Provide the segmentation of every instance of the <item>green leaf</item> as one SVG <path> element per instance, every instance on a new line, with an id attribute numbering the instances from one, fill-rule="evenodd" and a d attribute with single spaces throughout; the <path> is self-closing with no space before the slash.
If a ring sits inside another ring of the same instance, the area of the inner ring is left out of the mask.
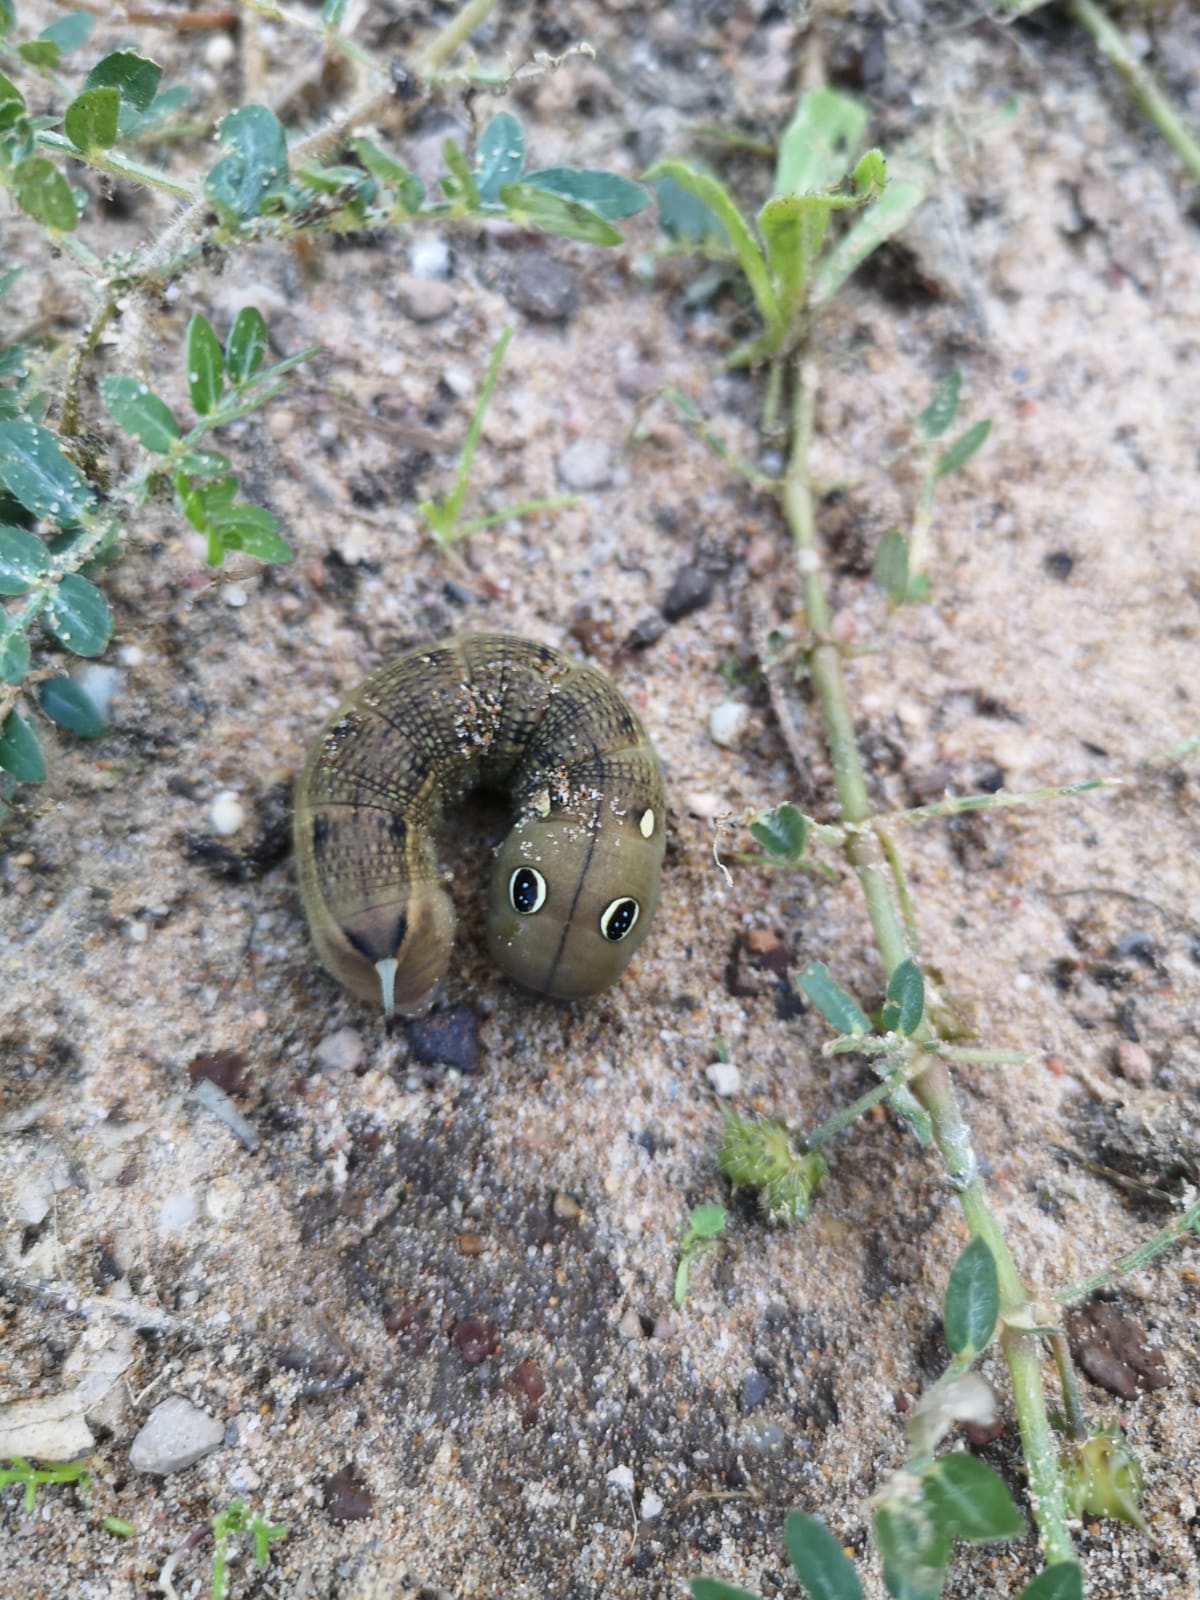
<path id="1" fill-rule="evenodd" d="M 675 179 L 668 176 L 661 178 L 656 187 L 659 226 L 669 239 L 684 246 L 702 246 L 709 242 L 728 244 L 728 236 L 713 212 L 700 200 L 686 191 Z"/>
<path id="2" fill-rule="evenodd" d="M 521 123 L 510 113 L 501 111 L 488 122 L 477 143 L 475 155 L 475 181 L 480 201 L 486 204 L 497 204 L 500 187 L 518 179 L 525 162 L 525 138 Z"/>
<path id="3" fill-rule="evenodd" d="M 953 1537 L 975 1542 L 1014 1538 L 1024 1531 L 1025 1523 L 1002 1479 L 992 1468 L 974 1456 L 961 1452 L 939 1457 L 924 1476 L 925 1494 L 942 1524 Z"/>
<path id="4" fill-rule="evenodd" d="M 769 332 L 779 332 L 782 321 L 763 255 L 746 222 L 731 195 L 716 178 L 682 161 L 668 160 L 657 164 L 644 175 L 648 181 L 667 177 L 708 209 L 724 229 L 751 290 L 757 308 Z"/>
<path id="5" fill-rule="evenodd" d="M 321 20 L 326 29 L 335 30 L 340 27 L 344 16 L 348 0 L 324 0 L 321 10 Z"/>
<path id="6" fill-rule="evenodd" d="M 39 39 L 52 41 L 64 55 L 82 46 L 89 38 L 95 26 L 96 18 L 87 11 L 75 11 L 58 19 L 42 30 Z"/>
<path id="7" fill-rule="evenodd" d="M 749 824 L 749 832 L 770 856 L 794 861 L 802 856 L 806 847 L 809 831 L 807 819 L 789 802 L 760 814 Z"/>
<path id="8" fill-rule="evenodd" d="M 269 201 L 285 194 L 288 181 L 288 153 L 283 127 L 276 115 L 264 105 L 248 104 L 226 115 L 220 124 L 218 134 L 221 143 L 231 152 L 215 164 L 205 179 L 205 193 L 226 224 L 235 224 L 261 215 Z"/>
<path id="9" fill-rule="evenodd" d="M 31 656 L 28 642 L 23 632 L 15 628 L 10 629 L 0 629 L 0 681 L 17 684 L 22 680 L 29 669 Z"/>
<path id="10" fill-rule="evenodd" d="M 15 199 L 22 210 L 47 227 L 59 232 L 71 232 L 77 224 L 79 213 L 72 187 L 56 165 L 47 158 L 35 155 L 26 157 L 14 167 L 9 181 Z"/>
<path id="11" fill-rule="evenodd" d="M 56 723 L 80 737 L 97 738 L 104 732 L 105 722 L 92 701 L 71 678 L 63 676 L 46 680 L 38 685 L 37 696 L 42 711 Z"/>
<path id="12" fill-rule="evenodd" d="M 179 473 L 200 478 L 224 476 L 231 471 L 231 464 L 228 458 L 219 452 L 203 450 L 193 450 L 186 453 L 179 458 L 177 465 Z"/>
<path id="13" fill-rule="evenodd" d="M 882 194 L 825 254 L 815 270 L 809 292 L 809 303 L 812 308 L 827 305 L 858 267 L 888 239 L 903 228 L 923 203 L 927 194 L 927 186 L 914 180 L 892 178 Z"/>
<path id="14" fill-rule="evenodd" d="M 724 1232 L 727 1218 L 725 1208 L 717 1204 L 707 1204 L 695 1207 L 689 1215 L 687 1227 L 697 1238 L 706 1239 L 717 1237 Z"/>
<path id="15" fill-rule="evenodd" d="M 36 734 L 26 721 L 14 709 L 7 718 L 0 733 L 0 768 L 20 782 L 35 783 L 43 781 L 46 774 L 45 763 Z"/>
<path id="16" fill-rule="evenodd" d="M 852 187 L 855 197 L 861 201 L 873 200 L 882 195 L 887 185 L 887 161 L 880 150 L 873 148 L 865 153 L 855 166 L 851 176 Z"/>
<path id="17" fill-rule="evenodd" d="M 901 1085 L 888 1098 L 888 1102 L 899 1115 L 903 1118 L 920 1145 L 925 1146 L 932 1141 L 932 1120 L 929 1114 L 917 1100 L 910 1089 L 905 1085 Z"/>
<path id="18" fill-rule="evenodd" d="M 953 423 L 957 413 L 963 380 L 960 372 L 952 371 L 940 380 L 929 403 L 917 419 L 917 430 L 921 437 L 928 439 L 940 438 Z"/>
<path id="19" fill-rule="evenodd" d="M 26 593 L 49 568 L 51 557 L 43 542 L 23 528 L 12 526 L 0 526 L 0 595 L 17 595 Z"/>
<path id="20" fill-rule="evenodd" d="M 956 1356 L 976 1355 L 986 1348 L 993 1334 L 999 1309 L 998 1277 L 995 1260 L 985 1239 L 974 1237 L 956 1260 L 949 1276 L 943 1310 L 944 1330 L 948 1346 Z"/>
<path id="21" fill-rule="evenodd" d="M 238 550 L 266 562 L 285 562 L 293 559 L 293 551 L 278 532 L 278 519 L 268 509 L 244 502 L 221 509 L 210 509 L 208 531 L 219 540 L 223 552 Z M 220 564 L 220 555 L 214 562 L 211 547 L 208 559 L 212 565 Z"/>
<path id="22" fill-rule="evenodd" d="M 591 208 L 527 183 L 512 183 L 501 186 L 498 197 L 511 219 L 519 225 L 537 228 L 544 232 L 599 245 L 615 245 L 623 242 L 623 237 L 613 225 Z"/>
<path id="23" fill-rule="evenodd" d="M 20 43 L 17 47 L 18 54 L 28 64 L 39 70 L 49 70 L 56 66 L 61 56 L 60 48 L 56 43 L 42 39 Z"/>
<path id="24" fill-rule="evenodd" d="M 909 553 L 908 542 L 904 535 L 896 530 L 890 530 L 881 537 L 873 563 L 873 574 L 877 582 L 893 605 L 901 605 L 909 596 Z"/>
<path id="25" fill-rule="evenodd" d="M 245 306 L 238 312 L 227 336 L 224 359 L 226 372 L 233 386 L 240 388 L 250 381 L 258 371 L 268 347 L 268 333 L 266 324 L 260 312 L 254 306 Z"/>
<path id="26" fill-rule="evenodd" d="M 1018 1600 L 1083 1600 L 1083 1570 L 1074 1562 L 1060 1562 L 1047 1567 L 1022 1590 Z"/>
<path id="27" fill-rule="evenodd" d="M 785 195 L 769 200 L 757 217 L 760 232 L 765 242 L 768 266 L 776 288 L 782 320 L 788 324 L 804 303 L 811 270 L 822 248 L 835 202 L 831 198 Z"/>
<path id="28" fill-rule="evenodd" d="M 60 450 L 53 434 L 37 425 L 21 420 L 0 422 L 0 481 L 15 500 L 34 516 L 51 520 L 61 526 L 76 520 L 94 504 L 94 493 L 77 469 Z"/>
<path id="29" fill-rule="evenodd" d="M 525 183 L 587 206 L 609 220 L 614 221 L 636 214 L 650 204 L 650 191 L 642 184 L 619 175 L 599 170 L 560 166 L 535 170 L 525 174 Z"/>
<path id="30" fill-rule="evenodd" d="M 894 1500 L 877 1507 L 873 1524 L 876 1544 L 882 1561 L 885 1585 L 893 1600 L 940 1600 L 950 1556 L 951 1536 L 924 1497 L 911 1500 Z"/>
<path id="31" fill-rule="evenodd" d="M 24 110 L 26 103 L 22 93 L 12 81 L 5 74 L 0 74 L 0 106 L 14 105 L 20 110 Z"/>
<path id="32" fill-rule="evenodd" d="M 848 994 L 830 977 L 824 963 L 811 963 L 798 974 L 797 984 L 818 1010 L 839 1034 L 870 1033 L 869 1020 L 853 998 Z"/>
<path id="33" fill-rule="evenodd" d="M 105 56 L 88 73 L 84 82 L 84 90 L 102 87 L 116 88 L 123 104 L 138 114 L 145 112 L 154 100 L 162 74 L 162 68 L 152 61 L 133 51 L 118 51 Z"/>
<path id="34" fill-rule="evenodd" d="M 25 269 L 19 266 L 10 268 L 0 273 L 0 297 L 2 297 L 12 285 L 21 275 Z"/>
<path id="35" fill-rule="evenodd" d="M 417 213 L 425 197 L 425 186 L 420 178 L 370 139 L 360 137 L 351 141 L 351 147 L 365 168 L 381 182 L 395 189 L 400 204 L 410 214 Z"/>
<path id="36" fill-rule="evenodd" d="M 818 88 L 802 94 L 792 119 L 781 138 L 773 191 L 774 195 L 819 193 L 839 183 L 850 169 L 854 153 L 863 140 L 868 120 L 867 111 L 856 101 L 832 89 Z"/>
<path id="37" fill-rule="evenodd" d="M 214 410 L 220 400 L 223 388 L 223 361 L 221 345 L 209 321 L 198 312 L 189 320 L 185 340 L 185 358 L 187 378 L 192 406 L 198 415 L 205 416 Z"/>
<path id="38" fill-rule="evenodd" d="M 784 1541 L 792 1567 L 809 1600 L 862 1600 L 863 1588 L 853 1565 L 834 1536 L 822 1521 L 793 1510 L 784 1520 Z"/>
<path id="39" fill-rule="evenodd" d="M 85 151 L 110 148 L 117 142 L 120 96 L 116 88 L 109 86 L 89 89 L 80 94 L 66 109 L 64 120 L 66 134 L 78 148 Z"/>
<path id="40" fill-rule="evenodd" d="M 938 459 L 934 474 L 935 478 L 943 477 L 961 469 L 966 463 L 981 447 L 989 435 L 991 427 L 991 419 L 984 419 L 965 431 Z"/>
<path id="41" fill-rule="evenodd" d="M 99 386 L 103 403 L 121 428 L 153 452 L 169 453 L 180 434 L 179 425 L 167 405 L 141 381 L 126 375 L 109 375 L 101 378 Z"/>
<path id="42" fill-rule="evenodd" d="M 897 965 L 890 978 L 887 993 L 887 1003 L 884 1009 L 884 1027 L 889 1031 L 898 1031 L 906 1035 L 912 1035 L 920 1024 L 924 1013 L 924 985 L 921 970 L 910 958 Z"/>
<path id="43" fill-rule="evenodd" d="M 49 598 L 42 614 L 43 625 L 60 643 L 79 656 L 94 657 L 102 654 L 112 634 L 112 618 L 108 605 L 100 591 L 88 580 L 77 574 L 69 574 L 63 578 Z"/>
<path id="44" fill-rule="evenodd" d="M 688 1580 L 693 1600 L 761 1600 L 761 1597 L 718 1579 L 705 1577 L 698 1577 Z"/>
<path id="45" fill-rule="evenodd" d="M 193 97 L 191 88 L 187 85 L 175 85 L 156 94 L 148 109 L 142 113 L 135 130 L 139 139 L 164 127 L 175 115 L 189 105 Z"/>
<path id="46" fill-rule="evenodd" d="M 447 138 L 443 143 L 443 158 L 450 174 L 441 180 L 443 192 L 449 201 L 462 201 L 471 211 L 479 208 L 479 196 L 474 176 L 464 151 L 453 139 Z"/>

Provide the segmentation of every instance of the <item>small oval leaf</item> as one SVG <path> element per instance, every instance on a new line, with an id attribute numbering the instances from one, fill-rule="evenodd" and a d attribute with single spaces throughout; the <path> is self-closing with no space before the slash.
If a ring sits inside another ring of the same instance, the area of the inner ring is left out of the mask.
<path id="1" fill-rule="evenodd" d="M 231 383 L 238 387 L 244 385 L 255 375 L 262 363 L 268 346 L 268 336 L 266 324 L 260 312 L 253 305 L 240 309 L 234 320 L 227 338 L 224 357 L 225 369 Z"/>
<path id="2" fill-rule="evenodd" d="M 76 520 L 92 506 L 95 494 L 74 464 L 62 453 L 53 434 L 37 425 L 21 420 L 0 421 L 0 482 L 17 502 L 32 514 L 63 526 Z"/>
<path id="3" fill-rule="evenodd" d="M 108 605 L 100 591 L 88 580 L 77 574 L 68 574 L 61 581 L 49 599 L 42 614 L 43 624 L 60 643 L 77 655 L 91 657 L 100 655 L 108 644 L 112 631 L 112 618 Z"/>
<path id="4" fill-rule="evenodd" d="M 853 1565 L 834 1536 L 824 1524 L 815 1518 L 793 1511 L 787 1515 L 784 1525 L 784 1542 L 794 1571 L 805 1591 L 807 1600 L 862 1600 L 862 1586 Z"/>
<path id="5" fill-rule="evenodd" d="M 0 681 L 14 684 L 21 682 L 29 669 L 31 656 L 29 644 L 23 632 L 16 629 L 0 631 Z"/>
<path id="6" fill-rule="evenodd" d="M 974 1237 L 964 1249 L 952 1268 L 947 1285 L 943 1314 L 945 1337 L 952 1352 L 957 1356 L 980 1354 L 991 1340 L 999 1310 L 999 1292 L 996 1262 L 984 1238 Z"/>
<path id="7" fill-rule="evenodd" d="M 65 109 L 64 124 L 66 134 L 80 150 L 110 149 L 117 142 L 120 101 L 119 92 L 114 87 L 106 86 L 85 90 Z"/>
<path id="8" fill-rule="evenodd" d="M 169 453 L 180 434 L 180 428 L 169 407 L 141 381 L 127 375 L 109 375 L 100 380 L 101 397 L 107 409 L 121 428 L 155 453 Z"/>
<path id="9" fill-rule="evenodd" d="M 938 460 L 935 469 L 935 478 L 941 478 L 961 469 L 966 463 L 982 446 L 990 433 L 992 419 L 984 419 L 974 425 L 957 438 Z"/>
<path id="10" fill-rule="evenodd" d="M 26 593 L 50 566 L 50 553 L 38 538 L 24 529 L 8 525 L 0 527 L 0 594 L 15 595 Z"/>
<path id="11" fill-rule="evenodd" d="M 1002 1479 L 995 1470 L 973 1455 L 963 1452 L 939 1457 L 924 1477 L 925 1496 L 935 1508 L 938 1518 L 953 1537 L 975 1542 L 1014 1538 L 1024 1531 L 1025 1523 Z"/>
<path id="12" fill-rule="evenodd" d="M 238 223 L 261 215 L 268 202 L 285 194 L 288 181 L 288 153 L 283 127 L 275 113 L 263 105 L 249 104 L 232 111 L 223 118 L 219 128 L 219 142 L 229 147 L 229 153 L 212 168 L 205 180 L 205 193 L 226 222 Z"/>
<path id="13" fill-rule="evenodd" d="M 537 228 L 547 233 L 600 245 L 616 245 L 623 242 L 623 237 L 615 227 L 592 208 L 528 183 L 511 183 L 501 186 L 498 197 L 513 221 L 520 225 Z"/>
<path id="14" fill-rule="evenodd" d="M 917 418 L 917 430 L 926 440 L 941 437 L 951 426 L 957 413 L 962 385 L 962 375 L 956 371 L 952 371 L 940 380 L 929 403 Z"/>
<path id="15" fill-rule="evenodd" d="M 191 402 L 198 416 L 206 416 L 218 405 L 223 387 L 223 361 L 221 345 L 211 325 L 203 315 L 195 314 L 189 322 L 185 340 L 185 357 L 187 378 Z"/>
<path id="16" fill-rule="evenodd" d="M 610 221 L 618 220 L 638 213 L 651 203 L 651 192 L 642 184 L 611 172 L 562 166 L 535 170 L 525 174 L 524 183 L 585 205 Z"/>
<path id="17" fill-rule="evenodd" d="M 525 137 L 520 122 L 510 112 L 500 112 L 489 121 L 479 138 L 476 148 L 475 181 L 480 201 L 487 204 L 496 203 L 502 186 L 518 179 L 525 161 Z"/>
<path id="18" fill-rule="evenodd" d="M 920 1024 L 924 1013 L 924 985 L 921 970 L 913 960 L 907 959 L 897 965 L 890 978 L 887 991 L 888 1009 L 894 1008 L 895 1014 L 894 1020 L 889 1020 L 887 1026 L 906 1035 L 912 1035 Z"/>
<path id="19" fill-rule="evenodd" d="M 798 975 L 797 984 L 831 1025 L 841 1034 L 866 1034 L 870 1032 L 869 1020 L 856 1001 L 831 978 L 824 963 L 811 963 Z"/>
<path id="20" fill-rule="evenodd" d="M 31 217 L 57 232 L 71 232 L 77 224 L 79 212 L 71 185 L 53 162 L 42 156 L 28 156 L 17 164 L 8 181 L 18 205 Z"/>
<path id="21" fill-rule="evenodd" d="M 45 680 L 38 685 L 37 696 L 42 711 L 56 723 L 80 737 L 97 738 L 104 732 L 105 722 L 92 701 L 71 678 L 63 676 Z"/>
<path id="22" fill-rule="evenodd" d="M 44 758 L 36 734 L 26 721 L 14 710 L 7 717 L 0 732 L 0 767 L 20 782 L 36 783 L 44 780 L 46 773 Z"/>
<path id="23" fill-rule="evenodd" d="M 133 51 L 116 51 L 102 58 L 88 73 L 83 88 L 111 87 L 117 90 L 121 100 L 137 113 L 145 112 L 153 101 L 162 75 L 162 68 L 152 61 Z"/>
<path id="24" fill-rule="evenodd" d="M 749 825 L 749 832 L 770 856 L 794 861 L 803 855 L 808 839 L 809 825 L 802 813 L 792 804 L 786 803 L 771 810 L 760 813 Z"/>

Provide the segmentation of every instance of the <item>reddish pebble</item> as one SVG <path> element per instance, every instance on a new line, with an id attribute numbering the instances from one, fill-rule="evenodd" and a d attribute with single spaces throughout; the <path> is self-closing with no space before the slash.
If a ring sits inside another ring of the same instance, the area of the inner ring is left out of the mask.
<path id="1" fill-rule="evenodd" d="M 499 1348 L 496 1327 L 486 1324 L 478 1317 L 470 1316 L 456 1324 L 450 1336 L 451 1342 L 458 1350 L 465 1364 L 472 1367 L 479 1365 Z"/>

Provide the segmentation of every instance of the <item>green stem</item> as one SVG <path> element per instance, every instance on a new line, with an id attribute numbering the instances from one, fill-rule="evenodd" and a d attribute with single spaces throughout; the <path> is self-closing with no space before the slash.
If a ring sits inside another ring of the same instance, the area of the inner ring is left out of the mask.
<path id="1" fill-rule="evenodd" d="M 1087 1297 L 1096 1291 L 1108 1286 L 1119 1278 L 1143 1267 L 1188 1234 L 1200 1234 L 1200 1202 L 1198 1202 L 1144 1243 L 1092 1276 L 1059 1292 L 1056 1297 L 1059 1304 L 1068 1305 Z"/>
<path id="2" fill-rule="evenodd" d="M 1155 124 L 1192 177 L 1200 178 L 1200 147 L 1150 73 L 1132 54 L 1123 35 L 1091 0 L 1068 0 L 1067 11 L 1091 36 L 1101 53 L 1115 68 L 1125 81 L 1135 105 Z"/>
<path id="3" fill-rule="evenodd" d="M 79 161 L 98 171 L 160 190 L 177 198 L 195 202 L 197 198 L 197 191 L 194 185 L 173 177 L 159 169 L 151 168 L 118 153 L 95 148 L 82 150 L 65 136 L 51 130 L 43 130 L 37 134 L 37 143 L 61 155 Z"/>
<path id="4" fill-rule="evenodd" d="M 905 1083 L 907 1069 L 903 1066 L 895 1069 L 871 1089 L 804 1135 L 803 1147 L 806 1151 L 815 1149 L 829 1141 L 857 1121 L 871 1108 L 885 1099 Z"/>
<path id="5" fill-rule="evenodd" d="M 810 357 L 797 362 L 792 418 L 792 444 L 783 490 L 783 506 L 793 537 L 811 635 L 810 665 L 824 723 L 843 824 L 847 833 L 845 850 L 861 884 L 876 942 L 888 977 L 908 954 L 902 924 L 884 877 L 871 858 L 870 808 L 865 777 L 858 753 L 840 653 L 832 637 L 831 615 L 823 582 L 808 464 L 815 423 L 816 366 Z M 930 1117 L 934 1136 L 972 1235 L 986 1240 L 996 1262 L 1002 1310 L 1015 1310 L 1029 1299 L 989 1201 L 946 1063 L 933 1056 L 926 1067 L 909 1082 L 911 1090 Z M 1006 1326 L 1000 1336 L 1013 1388 L 1033 1506 L 1048 1563 L 1075 1559 L 1066 1523 L 1067 1510 L 1041 1376 L 1038 1338 Z M 917 1043 L 934 1040 L 927 1021 L 914 1036 Z"/>
<path id="6" fill-rule="evenodd" d="M 1058 1372 L 1069 1436 L 1076 1441 L 1083 1441 L 1088 1435 L 1086 1419 L 1083 1409 L 1077 1377 L 1066 1336 L 1060 1331 L 1049 1336 L 1048 1341 Z"/>

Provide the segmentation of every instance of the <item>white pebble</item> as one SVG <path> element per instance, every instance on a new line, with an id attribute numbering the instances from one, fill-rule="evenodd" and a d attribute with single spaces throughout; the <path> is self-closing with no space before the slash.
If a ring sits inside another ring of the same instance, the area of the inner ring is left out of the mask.
<path id="1" fill-rule="evenodd" d="M 660 1515 L 663 1509 L 663 1501 L 651 1491 L 647 1490 L 642 1497 L 639 1514 L 642 1521 L 651 1521 Z"/>
<path id="2" fill-rule="evenodd" d="M 247 591 L 239 585 L 234 585 L 225 589 L 223 595 L 224 602 L 228 607 L 239 609 L 245 606 L 248 601 Z"/>
<path id="3" fill-rule="evenodd" d="M 145 654 L 141 646 L 134 644 L 129 644 L 122 647 L 118 653 L 118 658 L 123 665 L 132 668 L 140 667 L 145 661 Z"/>
<path id="4" fill-rule="evenodd" d="M 205 64 L 211 71 L 218 71 L 232 62 L 235 55 L 235 45 L 229 34 L 224 31 L 214 35 L 206 45 L 204 53 Z"/>
<path id="5" fill-rule="evenodd" d="M 451 254 L 449 246 L 443 238 L 437 235 L 416 238 L 409 249 L 409 269 L 416 276 L 429 279 L 439 279 L 449 276 L 451 265 Z"/>
<path id="6" fill-rule="evenodd" d="M 349 1026 L 321 1039 L 316 1048 L 316 1059 L 323 1068 L 330 1071 L 353 1072 L 363 1060 L 365 1051 L 364 1042 L 359 1033 Z"/>
<path id="7" fill-rule="evenodd" d="M 606 1473 L 606 1480 L 612 1487 L 625 1494 L 632 1495 L 634 1487 L 634 1478 L 631 1469 L 626 1465 L 620 1465 Z"/>
<path id="8" fill-rule="evenodd" d="M 737 1066 L 730 1062 L 718 1062 L 711 1063 L 706 1069 L 706 1078 L 715 1093 L 722 1098 L 729 1098 L 740 1092 L 742 1085 L 742 1076 Z"/>
<path id="9" fill-rule="evenodd" d="M 218 793 L 213 800 L 209 812 L 209 822 L 215 833 L 222 836 L 230 836 L 239 831 L 245 820 L 245 811 L 238 795 L 233 791 L 226 790 Z"/>
<path id="10" fill-rule="evenodd" d="M 712 708 L 709 719 L 709 733 L 713 741 L 720 746 L 730 749 L 738 744 L 745 730 L 749 714 L 746 706 L 739 701 L 727 700 L 719 703 Z"/>
<path id="11" fill-rule="evenodd" d="M 118 668 L 97 664 L 90 664 L 79 669 L 72 675 L 76 685 L 92 704 L 102 721 L 108 721 L 114 697 L 120 692 L 124 676 Z"/>

